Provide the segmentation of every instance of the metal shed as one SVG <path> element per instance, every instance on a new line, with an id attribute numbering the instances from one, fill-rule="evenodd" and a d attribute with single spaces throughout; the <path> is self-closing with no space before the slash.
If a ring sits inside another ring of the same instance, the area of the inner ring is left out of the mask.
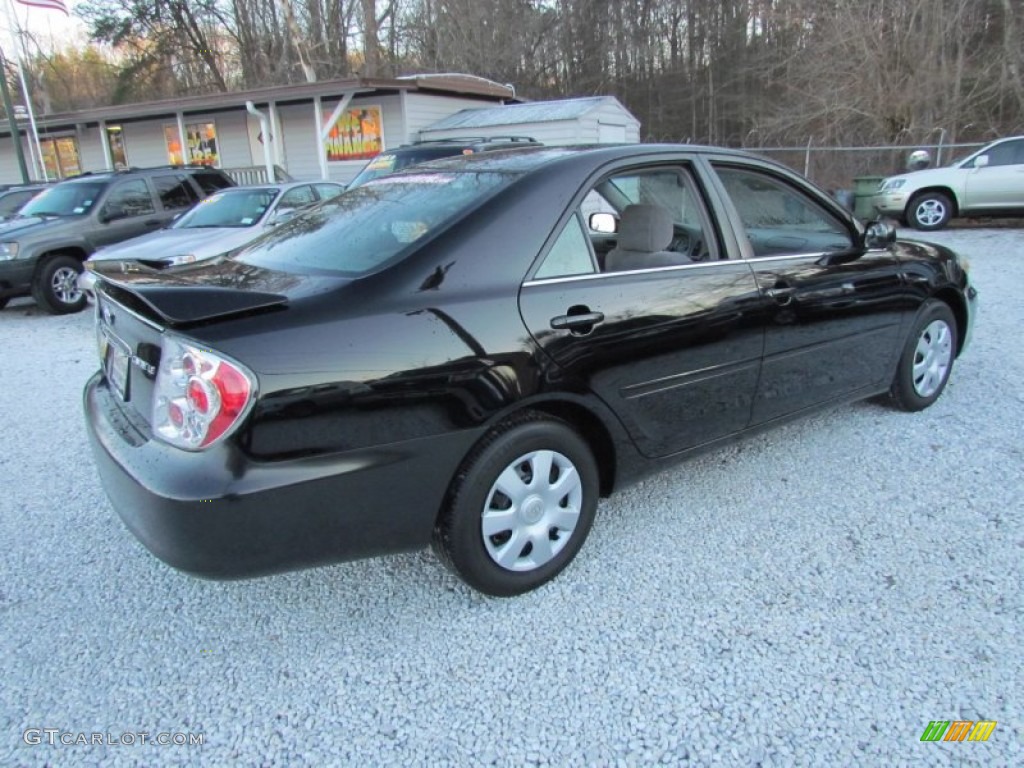
<path id="1" fill-rule="evenodd" d="M 546 144 L 556 145 L 602 143 L 634 143 L 640 141 L 640 122 L 614 96 L 599 96 L 559 100 L 531 102 L 492 107 L 464 109 L 421 129 L 418 135 L 422 141 L 469 136 L 489 137 L 511 135 L 530 136 Z"/>

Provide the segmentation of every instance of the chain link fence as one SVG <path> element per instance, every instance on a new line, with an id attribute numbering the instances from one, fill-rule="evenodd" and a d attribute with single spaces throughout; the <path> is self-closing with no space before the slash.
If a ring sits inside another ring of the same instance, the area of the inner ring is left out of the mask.
<path id="1" fill-rule="evenodd" d="M 964 157 L 984 143 L 958 143 L 954 144 L 891 145 L 856 147 L 825 147 L 809 145 L 801 147 L 745 147 L 747 151 L 762 155 L 782 163 L 803 174 L 823 188 L 830 190 L 854 189 L 854 179 L 861 177 L 882 177 L 906 172 L 909 154 L 917 150 L 927 150 L 933 159 L 929 167 L 937 167 L 949 164 Z"/>

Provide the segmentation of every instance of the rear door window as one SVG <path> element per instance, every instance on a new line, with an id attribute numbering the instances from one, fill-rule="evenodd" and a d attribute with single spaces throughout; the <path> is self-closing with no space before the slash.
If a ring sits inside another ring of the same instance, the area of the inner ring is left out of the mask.
<path id="1" fill-rule="evenodd" d="M 176 175 L 169 175 L 153 176 L 152 181 L 162 205 L 164 209 L 174 210 L 191 207 L 199 198 L 183 174 Z"/>
<path id="2" fill-rule="evenodd" d="M 144 179 L 137 179 L 123 182 L 114 187 L 104 204 L 103 210 L 106 215 L 114 219 L 125 218 L 153 214 L 155 209 L 149 189 Z"/>
<path id="3" fill-rule="evenodd" d="M 225 175 L 221 173 L 211 172 L 199 172 L 192 174 L 192 178 L 200 187 L 205 195 L 233 186 L 233 182 Z"/>
<path id="4" fill-rule="evenodd" d="M 332 184 L 313 184 L 314 187 L 319 195 L 320 200 L 328 200 L 340 194 L 345 190 L 343 186 Z"/>
<path id="5" fill-rule="evenodd" d="M 290 210 L 302 207 L 316 201 L 311 185 L 304 185 L 289 190 L 283 194 L 278 205 L 278 210 Z"/>

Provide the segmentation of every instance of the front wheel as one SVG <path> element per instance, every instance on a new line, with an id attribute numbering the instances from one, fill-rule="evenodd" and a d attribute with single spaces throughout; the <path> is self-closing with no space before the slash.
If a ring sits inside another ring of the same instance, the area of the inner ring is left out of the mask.
<path id="1" fill-rule="evenodd" d="M 57 255 L 48 258 L 38 269 L 32 285 L 32 295 L 37 304 L 51 314 L 64 314 L 81 311 L 86 305 L 87 299 L 78 286 L 77 279 L 83 268 L 82 263 L 73 257 L 66 255 Z"/>
<path id="2" fill-rule="evenodd" d="M 948 196 L 939 192 L 926 192 L 914 197 L 908 206 L 906 213 L 906 218 L 913 227 L 922 231 L 932 231 L 944 228 L 952 217 L 953 211 L 953 204 Z"/>
<path id="3" fill-rule="evenodd" d="M 467 457 L 452 483 L 434 532 L 434 548 L 442 560 L 462 579 L 477 590 L 493 596 L 514 596 L 531 590 L 554 578 L 571 562 L 587 537 L 595 515 L 599 489 L 597 465 L 588 446 L 566 423 L 540 414 L 525 414 L 496 427 Z"/>
<path id="4" fill-rule="evenodd" d="M 919 411 L 929 406 L 937 400 L 947 384 L 953 365 L 957 341 L 955 319 L 948 305 L 938 300 L 930 300 L 924 306 L 917 319 L 901 355 L 890 392 L 893 403 L 905 411 Z"/>

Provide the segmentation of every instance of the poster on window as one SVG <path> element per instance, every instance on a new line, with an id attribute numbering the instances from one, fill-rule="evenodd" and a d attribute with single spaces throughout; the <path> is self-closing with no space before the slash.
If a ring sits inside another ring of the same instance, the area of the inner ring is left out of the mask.
<path id="1" fill-rule="evenodd" d="M 128 168 L 125 145 L 122 126 L 118 125 L 108 125 L 106 130 L 111 159 L 116 170 L 122 170 Z"/>
<path id="2" fill-rule="evenodd" d="M 188 163 L 193 164 L 211 166 L 219 166 L 219 155 L 216 131 L 216 125 L 213 122 L 186 124 L 188 157 Z"/>
<path id="3" fill-rule="evenodd" d="M 182 165 L 184 161 L 181 144 L 176 125 L 165 125 L 164 128 L 166 149 L 167 147 L 168 163 L 171 165 Z"/>
<path id="4" fill-rule="evenodd" d="M 219 167 L 220 161 L 215 122 L 186 124 L 186 140 L 184 148 L 180 139 L 177 125 L 164 125 L 165 139 L 169 165 L 182 165 L 186 164 L 214 166 Z"/>
<path id="5" fill-rule="evenodd" d="M 328 161 L 364 160 L 374 157 L 384 149 L 382 127 L 381 107 L 377 106 L 362 106 L 347 110 L 338 117 L 325 140 L 325 149 Z"/>

